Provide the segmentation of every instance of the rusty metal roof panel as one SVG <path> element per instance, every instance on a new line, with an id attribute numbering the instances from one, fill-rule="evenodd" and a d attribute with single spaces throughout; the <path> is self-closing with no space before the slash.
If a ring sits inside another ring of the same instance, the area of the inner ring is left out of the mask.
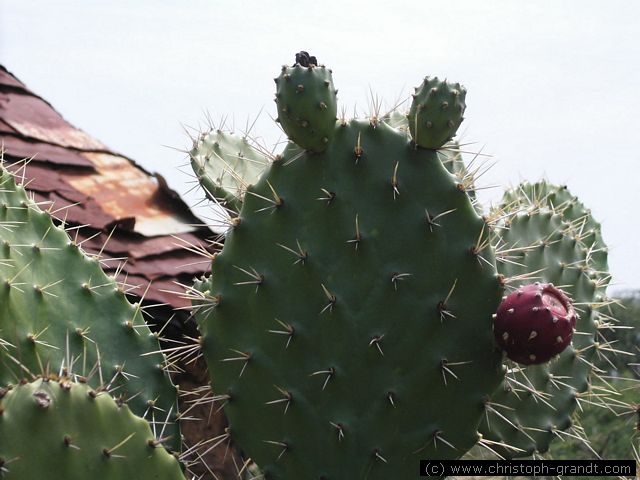
<path id="1" fill-rule="evenodd" d="M 119 274 L 117 280 L 125 285 L 124 287 L 128 294 L 144 298 L 148 303 L 155 304 L 166 304 L 176 309 L 187 309 L 190 305 L 189 301 L 182 292 L 182 288 L 175 283 L 189 284 L 193 282 L 191 277 L 163 277 L 150 282 L 144 276 Z"/>
<path id="2" fill-rule="evenodd" d="M 134 168 L 129 160 L 123 157 L 109 153 L 95 152 L 85 152 L 84 156 L 89 159 L 98 171 L 100 175 L 79 175 L 65 176 L 65 180 L 78 191 L 95 200 L 101 207 L 105 214 L 116 220 L 127 217 L 136 217 L 134 230 L 147 237 L 184 233 L 196 230 L 193 226 L 193 215 L 184 216 L 180 211 L 170 208 L 162 202 L 151 200 L 158 195 L 160 187 L 156 180 L 138 168 Z"/>
<path id="3" fill-rule="evenodd" d="M 105 145 L 67 123 L 63 118 L 44 101 L 36 96 L 10 91 L 6 92 L 0 91 L 0 117 L 21 135 L 27 138 L 36 139 L 43 142 L 83 150 L 107 150 Z"/>
<path id="4" fill-rule="evenodd" d="M 8 124 L 2 120 L 0 118 L 0 132 L 5 133 L 14 134 L 12 135 L 18 134 L 17 130 L 16 130 Z"/>
<path id="5" fill-rule="evenodd" d="M 24 90 L 26 91 L 26 86 L 15 77 L 11 74 L 0 64 L 0 85 L 7 87 L 12 87 Z"/>
<path id="6" fill-rule="evenodd" d="M 25 177 L 25 184 L 27 181 L 29 190 L 41 192 L 55 192 L 72 202 L 80 202 L 86 199 L 86 198 L 66 183 L 56 170 L 45 165 L 34 162 L 28 163 L 19 163 L 8 165 L 8 168 L 15 173 L 18 177 Z M 5 155 L 11 156 L 10 152 L 5 150 Z M 18 156 L 14 158 L 24 158 Z"/>
<path id="7" fill-rule="evenodd" d="M 202 238 L 190 233 L 175 235 L 170 239 L 165 236 L 149 238 L 132 232 L 128 232 L 120 231 L 118 236 L 113 236 L 105 243 L 104 239 L 100 238 L 93 238 L 82 236 L 83 245 L 89 248 L 107 251 L 115 256 L 127 253 L 136 258 L 143 258 L 148 256 L 163 255 L 170 252 L 183 251 L 185 246 L 191 246 L 204 248 L 206 245 Z"/>
<path id="8" fill-rule="evenodd" d="M 4 143 L 5 159 L 12 161 L 34 157 L 27 165 L 16 163 L 13 167 L 25 180 L 36 201 L 65 221 L 84 248 L 90 253 L 101 253 L 106 269 L 114 272 L 122 263 L 121 278 L 137 285 L 131 292 L 140 296 L 147 290 L 146 299 L 179 307 L 187 306 L 187 300 L 166 290 L 180 290 L 174 282 L 189 283 L 191 278 L 209 270 L 209 260 L 180 247 L 191 244 L 207 249 L 210 231 L 200 226 L 201 222 L 159 175 L 151 175 L 131 160 L 110 150 L 102 143 L 69 124 L 49 103 L 33 93 L 21 82 L 0 65 L 0 145 Z"/>
<path id="9" fill-rule="evenodd" d="M 10 133 L 10 135 L 3 135 L 2 141 L 5 153 L 18 158 L 32 158 L 36 162 L 48 162 L 56 164 L 94 169 L 94 165 L 85 157 L 73 150 L 55 145 L 27 140 L 22 137 L 16 135 L 16 131 L 12 132 L 2 131 L 2 124 L 5 122 L 0 121 L 0 133 Z"/>
<path id="10" fill-rule="evenodd" d="M 48 197 L 52 201 L 50 212 L 56 212 L 57 217 L 64 219 L 67 224 L 72 225 L 86 225 L 98 230 L 108 230 L 110 226 L 116 225 L 118 222 L 110 216 L 105 215 L 99 203 L 92 199 L 85 199 L 82 203 L 70 202 L 56 192 L 51 192 Z"/>
<path id="11" fill-rule="evenodd" d="M 179 251 L 168 257 L 164 256 L 146 257 L 129 262 L 126 270 L 132 274 L 137 274 L 142 275 L 151 280 L 155 280 L 164 276 L 170 273 L 173 275 L 188 274 L 192 276 L 196 276 L 209 267 L 205 259 L 192 253 L 185 251 Z"/>

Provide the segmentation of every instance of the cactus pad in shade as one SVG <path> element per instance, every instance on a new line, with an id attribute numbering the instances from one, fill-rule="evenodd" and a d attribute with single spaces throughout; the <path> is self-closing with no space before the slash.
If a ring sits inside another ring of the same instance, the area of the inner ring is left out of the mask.
<path id="1" fill-rule="evenodd" d="M 237 213 L 240 209 L 246 189 L 250 185 L 256 182 L 259 177 L 269 164 L 268 158 L 250 144 L 246 137 L 241 137 L 216 129 L 201 135 L 194 143 L 193 147 L 189 154 L 193 170 L 208 197 Z"/>
<path id="2" fill-rule="evenodd" d="M 334 135 L 337 111 L 336 90 L 333 83 L 331 70 L 323 66 L 317 66 L 310 64 L 306 67 L 299 64 L 291 67 L 283 66 L 280 76 L 274 80 L 277 84 L 276 101 L 278 113 L 278 121 L 289 138 L 304 149 L 313 152 L 320 152 L 325 150 L 329 142 Z"/>
<path id="3" fill-rule="evenodd" d="M 139 305 L 131 305 L 115 281 L 103 272 L 98 261 L 85 255 L 60 227 L 28 197 L 23 187 L 16 185 L 14 175 L 0 167 L 0 388 L 40 374 L 63 371 L 70 375 L 86 377 L 89 384 L 95 388 L 108 388 L 129 401 L 132 412 L 156 423 L 161 430 L 165 421 L 169 423 L 164 430 L 164 435 L 170 436 L 169 444 L 178 450 L 181 442 L 178 426 L 173 421 L 176 414 L 176 390 L 162 366 L 165 358 L 160 354 L 158 340 L 144 323 Z"/>
<path id="4" fill-rule="evenodd" d="M 212 301 L 198 310 L 204 352 L 212 377 L 212 385 L 228 415 L 231 439 L 260 466 L 266 478 L 366 478 L 370 479 L 417 478 L 417 462 L 422 458 L 459 458 L 479 439 L 476 428 L 484 411 L 484 399 L 498 386 L 503 374 L 499 353 L 494 344 L 490 323 L 503 291 L 488 241 L 488 229 L 435 150 L 416 148 L 406 134 L 378 121 L 352 120 L 336 124 L 323 153 L 309 153 L 290 143 L 254 186 L 249 187 L 240 215 L 227 235 L 224 248 L 213 260 L 212 276 L 197 287 Z"/>
<path id="5" fill-rule="evenodd" d="M 420 87 L 416 88 L 408 118 L 410 131 L 415 143 L 423 148 L 438 149 L 453 138 L 462 121 L 466 107 L 465 100 L 467 90 L 458 83 L 452 84 L 437 78 L 426 77 Z"/>
<path id="6" fill-rule="evenodd" d="M 580 238 L 581 231 L 571 219 L 565 219 L 560 208 L 557 212 L 544 205 L 512 201 L 513 192 L 507 192 L 501 209 L 493 214 L 509 218 L 499 233 L 499 270 L 508 277 L 517 278 L 522 275 L 523 281 L 512 284 L 515 289 L 530 281 L 525 278 L 532 277 L 542 282 L 561 285 L 573 300 L 577 318 L 572 342 L 559 356 L 547 363 L 525 367 L 510 366 L 502 386 L 491 397 L 486 406 L 487 414 L 479 426 L 485 439 L 503 444 L 509 447 L 493 447 L 503 457 L 519 457 L 546 452 L 551 441 L 564 433 L 572 424 L 571 416 L 578 405 L 581 395 L 588 390 L 592 366 L 591 361 L 599 347 L 594 338 L 598 325 L 594 319 L 593 304 L 597 289 L 597 283 L 592 275 L 591 250 Z"/>
<path id="7" fill-rule="evenodd" d="M 185 480 L 180 464 L 175 457 L 158 445 L 148 422 L 134 415 L 126 405 L 119 404 L 105 392 L 97 392 L 87 385 L 62 378 L 58 380 L 37 379 L 30 383 L 21 383 L 10 389 L 0 389 L 0 477 L 9 480 L 28 480 L 50 478 L 70 480 L 92 479 L 99 480 L 118 480 L 129 478 L 144 480 Z"/>
<path id="8" fill-rule="evenodd" d="M 523 285 L 509 295 L 501 303 L 494 318 L 494 334 L 497 342 L 511 360 L 524 365 L 545 363 L 565 349 L 571 341 L 576 321 L 576 315 L 570 298 L 563 292 L 550 284 L 536 284 Z"/>

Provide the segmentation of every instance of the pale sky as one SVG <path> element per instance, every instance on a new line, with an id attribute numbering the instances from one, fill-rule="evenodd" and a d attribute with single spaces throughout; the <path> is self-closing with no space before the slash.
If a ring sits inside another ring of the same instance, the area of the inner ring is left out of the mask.
<path id="1" fill-rule="evenodd" d="M 640 288 L 640 221 L 640 188 L 635 182 L 640 176 L 640 2 L 625 0 L 562 0 L 530 1 L 484 0 L 363 2 L 283 0 L 218 1 L 165 0 L 111 1 L 0 0 L 0 62 L 37 93 L 50 102 L 67 120 L 148 169 L 163 174 L 175 190 L 184 195 L 191 187 L 189 175 L 178 170 L 187 157 L 167 146 L 185 149 L 190 143 L 181 126 L 204 126 L 205 110 L 215 119 L 228 116 L 240 130 L 262 110 L 253 133 L 274 144 L 280 133 L 269 117 L 275 115 L 273 80 L 282 64 L 293 62 L 295 51 L 307 50 L 333 69 L 340 105 L 366 113 L 370 91 L 391 104 L 403 97 L 428 74 L 462 82 L 468 90 L 463 140 L 492 155 L 496 164 L 482 179 L 481 186 L 517 184 L 521 179 L 537 180 L 544 176 L 556 183 L 564 183 L 588 205 L 603 225 L 603 236 L 611 248 L 610 264 L 617 289 Z M 481 191 L 484 204 L 500 199 L 502 187 Z M 201 196 L 198 192 L 185 195 L 191 205 Z"/>

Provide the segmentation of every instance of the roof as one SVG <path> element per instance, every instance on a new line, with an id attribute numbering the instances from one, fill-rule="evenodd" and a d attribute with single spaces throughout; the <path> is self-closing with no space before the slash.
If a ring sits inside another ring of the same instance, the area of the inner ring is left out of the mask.
<path id="1" fill-rule="evenodd" d="M 21 81 L 0 65 L 0 145 L 4 145 L 4 157 L 10 168 L 24 176 L 27 189 L 33 193 L 35 200 L 76 230 L 70 230 L 88 253 L 100 253 L 106 272 L 114 274 L 122 267 L 117 279 L 132 286 L 130 292 L 152 303 L 165 303 L 174 308 L 188 307 L 189 302 L 184 297 L 168 292 L 181 290 L 175 283 L 191 284 L 194 277 L 210 269 L 207 259 L 184 248 L 185 244 L 208 248 L 207 238 L 212 234 L 158 174 L 150 174 L 130 159 L 112 151 L 104 144 L 69 123 L 46 101 L 29 90 Z M 18 161 L 26 158 L 32 159 L 26 164 Z"/>

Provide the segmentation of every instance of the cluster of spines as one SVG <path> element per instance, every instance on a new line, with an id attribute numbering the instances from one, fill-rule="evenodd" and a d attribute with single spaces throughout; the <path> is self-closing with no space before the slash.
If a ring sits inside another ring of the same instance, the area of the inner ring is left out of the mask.
<path id="1" fill-rule="evenodd" d="M 232 216 L 236 216 L 240 210 L 248 186 L 256 182 L 262 173 L 272 161 L 270 153 L 254 142 L 247 135 L 238 136 L 219 128 L 211 126 L 210 130 L 193 139 L 193 148 L 188 152 L 191 165 L 198 181 L 204 190 L 208 198 L 222 207 Z"/>

